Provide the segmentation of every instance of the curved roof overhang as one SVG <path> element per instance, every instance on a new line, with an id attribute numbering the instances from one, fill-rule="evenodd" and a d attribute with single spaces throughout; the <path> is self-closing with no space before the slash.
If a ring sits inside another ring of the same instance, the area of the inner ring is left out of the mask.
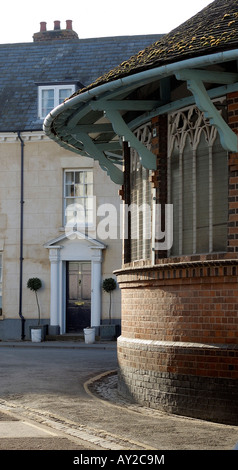
<path id="1" fill-rule="evenodd" d="M 203 111 L 212 124 L 217 127 L 223 147 L 229 151 L 238 152 L 238 137 L 230 128 L 214 105 L 212 100 L 238 90 L 238 74 L 225 65 L 238 60 L 238 49 L 226 51 L 188 59 L 154 68 L 109 82 L 100 85 L 73 96 L 51 111 L 45 119 L 43 127 L 46 135 L 68 150 L 84 156 L 88 156 L 98 161 L 102 169 L 106 170 L 112 181 L 121 185 L 123 181 L 122 162 L 122 144 L 125 139 L 140 155 L 142 165 L 149 169 L 156 169 L 156 156 L 142 144 L 135 136 L 133 131 L 141 125 L 150 121 L 153 117 L 173 111 L 196 103 L 199 109 Z M 171 98 L 171 80 L 179 82 L 181 86 L 185 85 L 181 97 L 177 95 Z M 185 89 L 189 89 L 191 93 L 183 93 Z"/>

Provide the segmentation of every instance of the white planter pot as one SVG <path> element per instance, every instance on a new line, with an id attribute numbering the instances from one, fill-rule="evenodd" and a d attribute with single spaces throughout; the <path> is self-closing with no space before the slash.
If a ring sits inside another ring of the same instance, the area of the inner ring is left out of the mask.
<path id="1" fill-rule="evenodd" d="M 85 343 L 88 344 L 93 344 L 95 341 L 95 329 L 94 327 L 92 328 L 86 328 L 84 329 L 84 333 Z"/>
<path id="2" fill-rule="evenodd" d="M 34 342 L 41 342 L 42 340 L 42 332 L 41 328 L 36 329 L 32 328 L 31 331 L 31 341 Z"/>

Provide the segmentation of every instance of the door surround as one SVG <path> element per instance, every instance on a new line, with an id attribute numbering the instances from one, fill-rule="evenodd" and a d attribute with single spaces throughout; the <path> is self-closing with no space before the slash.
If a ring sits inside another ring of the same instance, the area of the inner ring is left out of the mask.
<path id="1" fill-rule="evenodd" d="M 44 244 L 44 247 L 49 250 L 49 257 L 51 269 L 51 283 L 50 290 L 51 294 L 50 311 L 50 319 L 49 334 L 64 334 L 66 331 L 66 261 L 86 261 L 91 262 L 91 326 L 99 329 L 101 317 L 101 286 L 102 264 L 102 252 L 106 247 L 106 245 L 77 231 L 77 236 L 74 238 L 63 235 Z"/>

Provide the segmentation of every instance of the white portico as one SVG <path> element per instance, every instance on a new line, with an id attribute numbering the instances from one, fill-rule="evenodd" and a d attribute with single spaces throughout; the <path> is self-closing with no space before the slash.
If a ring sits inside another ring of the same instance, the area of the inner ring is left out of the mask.
<path id="1" fill-rule="evenodd" d="M 73 232 L 70 237 L 65 234 L 55 239 L 50 241 L 43 246 L 49 250 L 49 258 L 51 266 L 51 291 L 50 314 L 50 321 L 49 334 L 64 334 L 66 331 L 66 324 L 67 280 L 66 282 L 68 264 L 78 262 L 84 264 L 91 265 L 91 286 L 87 286 L 91 293 L 90 299 L 91 301 L 91 311 L 90 326 L 99 327 L 101 318 L 101 286 L 102 264 L 102 252 L 107 246 L 98 241 L 78 232 Z M 77 282 L 81 283 L 81 280 Z"/>

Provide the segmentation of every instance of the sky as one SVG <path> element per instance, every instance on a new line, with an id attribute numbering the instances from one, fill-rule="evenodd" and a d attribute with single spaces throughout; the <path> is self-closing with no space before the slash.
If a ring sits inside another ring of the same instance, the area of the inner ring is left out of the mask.
<path id="1" fill-rule="evenodd" d="M 73 20 L 73 29 L 81 39 L 86 38 L 114 36 L 167 33 L 178 26 L 212 2 L 212 0 L 148 0 L 118 0 L 91 0 L 87 1 L 73 0 L 41 0 L 37 2 L 30 0 L 23 0 L 17 1 L 5 0 L 1 5 L 0 44 L 8 43 L 31 42 L 34 33 L 40 31 L 40 22 L 46 21 L 48 30 L 54 29 L 54 20 L 61 21 L 61 28 L 65 30 L 66 20 Z"/>

